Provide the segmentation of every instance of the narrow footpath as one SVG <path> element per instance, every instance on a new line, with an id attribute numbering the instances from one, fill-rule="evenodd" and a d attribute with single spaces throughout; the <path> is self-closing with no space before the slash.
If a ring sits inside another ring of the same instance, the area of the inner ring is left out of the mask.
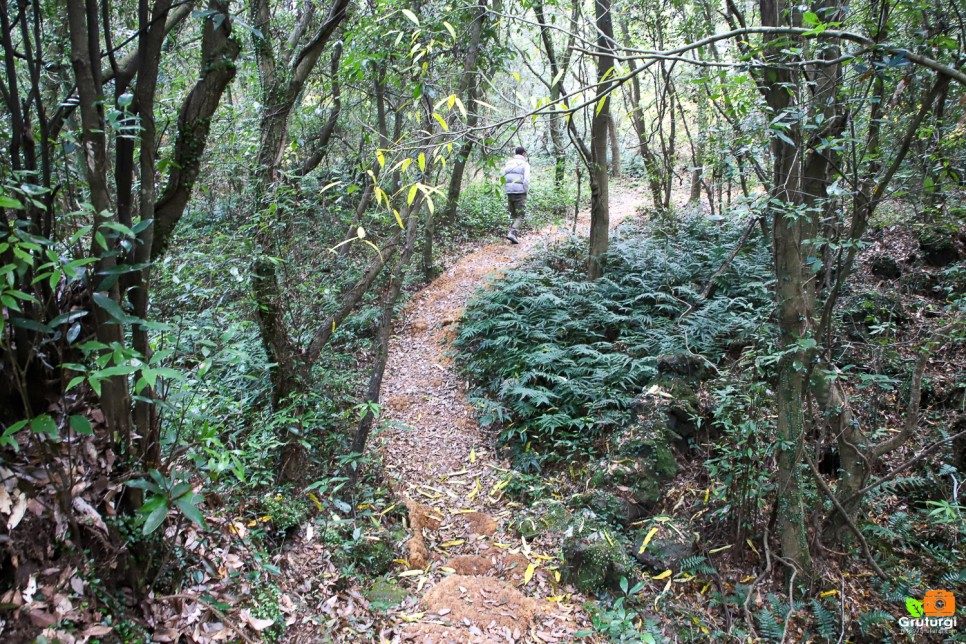
<path id="1" fill-rule="evenodd" d="M 574 632 L 591 628 L 581 605 L 586 599 L 561 583 L 551 547 L 542 552 L 507 529 L 514 510 L 500 492 L 509 474 L 509 465 L 491 450 L 492 440 L 478 427 L 466 395 L 468 384 L 458 376 L 447 351 L 463 310 L 476 289 L 489 279 L 566 234 L 561 227 L 551 226 L 524 235 L 517 246 L 501 240 L 464 257 L 412 299 L 392 340 L 383 388 L 384 418 L 390 422 L 376 440 L 396 492 L 409 508 L 411 534 L 406 546 L 408 570 L 397 572 L 398 580 L 420 598 L 416 611 L 399 615 L 394 640 L 432 643 L 479 642 L 568 642 Z M 644 197 L 634 191 L 624 190 L 611 197 L 611 228 L 633 215 Z M 578 219 L 578 232 L 587 235 L 590 217 L 584 212 Z"/>

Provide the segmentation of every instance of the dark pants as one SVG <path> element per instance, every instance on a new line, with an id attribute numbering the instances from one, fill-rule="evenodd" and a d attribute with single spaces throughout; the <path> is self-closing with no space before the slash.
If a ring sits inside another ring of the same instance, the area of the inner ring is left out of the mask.
<path id="1" fill-rule="evenodd" d="M 527 194 L 522 192 L 521 194 L 507 194 L 509 212 L 511 219 L 511 229 L 518 230 L 525 215 L 525 209 Z"/>

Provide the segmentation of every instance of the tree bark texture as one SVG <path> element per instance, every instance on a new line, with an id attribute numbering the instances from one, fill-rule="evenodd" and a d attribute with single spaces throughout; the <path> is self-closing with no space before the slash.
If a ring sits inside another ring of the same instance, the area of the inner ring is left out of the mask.
<path id="1" fill-rule="evenodd" d="M 595 12 L 597 32 L 597 80 L 600 85 L 597 96 L 591 128 L 591 156 L 589 169 L 591 182 L 591 210 L 590 243 L 588 266 L 588 279 L 595 280 L 602 276 L 604 271 L 604 256 L 608 250 L 609 232 L 609 179 L 607 170 L 607 155 L 610 113 L 610 85 L 606 84 L 614 65 L 614 42 L 610 0 L 595 0 Z"/>

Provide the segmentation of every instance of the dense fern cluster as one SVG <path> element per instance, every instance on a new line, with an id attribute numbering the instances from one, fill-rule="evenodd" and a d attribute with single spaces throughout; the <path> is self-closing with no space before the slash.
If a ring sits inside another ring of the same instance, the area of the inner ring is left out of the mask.
<path id="1" fill-rule="evenodd" d="M 683 223 L 673 235 L 663 235 L 655 225 L 643 224 L 624 232 L 612 244 L 605 277 L 592 283 L 585 280 L 581 245 L 575 239 L 550 249 L 519 269 L 510 271 L 477 295 L 467 309 L 455 343 L 463 373 L 473 381 L 483 424 L 501 428 L 500 440 L 515 449 L 518 466 L 536 467 L 564 456 L 592 455 L 596 440 L 631 420 L 630 406 L 656 374 L 656 358 L 660 355 L 692 351 L 717 362 L 728 349 L 743 346 L 770 332 L 767 317 L 772 308 L 768 292 L 769 262 L 767 248 L 761 243 L 749 243 L 719 279 L 714 294 L 706 300 L 700 297 L 705 285 L 736 244 L 741 226 L 695 219 Z"/>

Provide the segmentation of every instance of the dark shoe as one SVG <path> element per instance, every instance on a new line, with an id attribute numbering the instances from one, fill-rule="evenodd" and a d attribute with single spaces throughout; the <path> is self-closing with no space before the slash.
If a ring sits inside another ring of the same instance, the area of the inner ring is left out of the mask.
<path id="1" fill-rule="evenodd" d="M 505 238 L 510 241 L 512 245 L 513 244 L 519 244 L 519 241 L 516 235 L 516 230 L 511 228 Z"/>

